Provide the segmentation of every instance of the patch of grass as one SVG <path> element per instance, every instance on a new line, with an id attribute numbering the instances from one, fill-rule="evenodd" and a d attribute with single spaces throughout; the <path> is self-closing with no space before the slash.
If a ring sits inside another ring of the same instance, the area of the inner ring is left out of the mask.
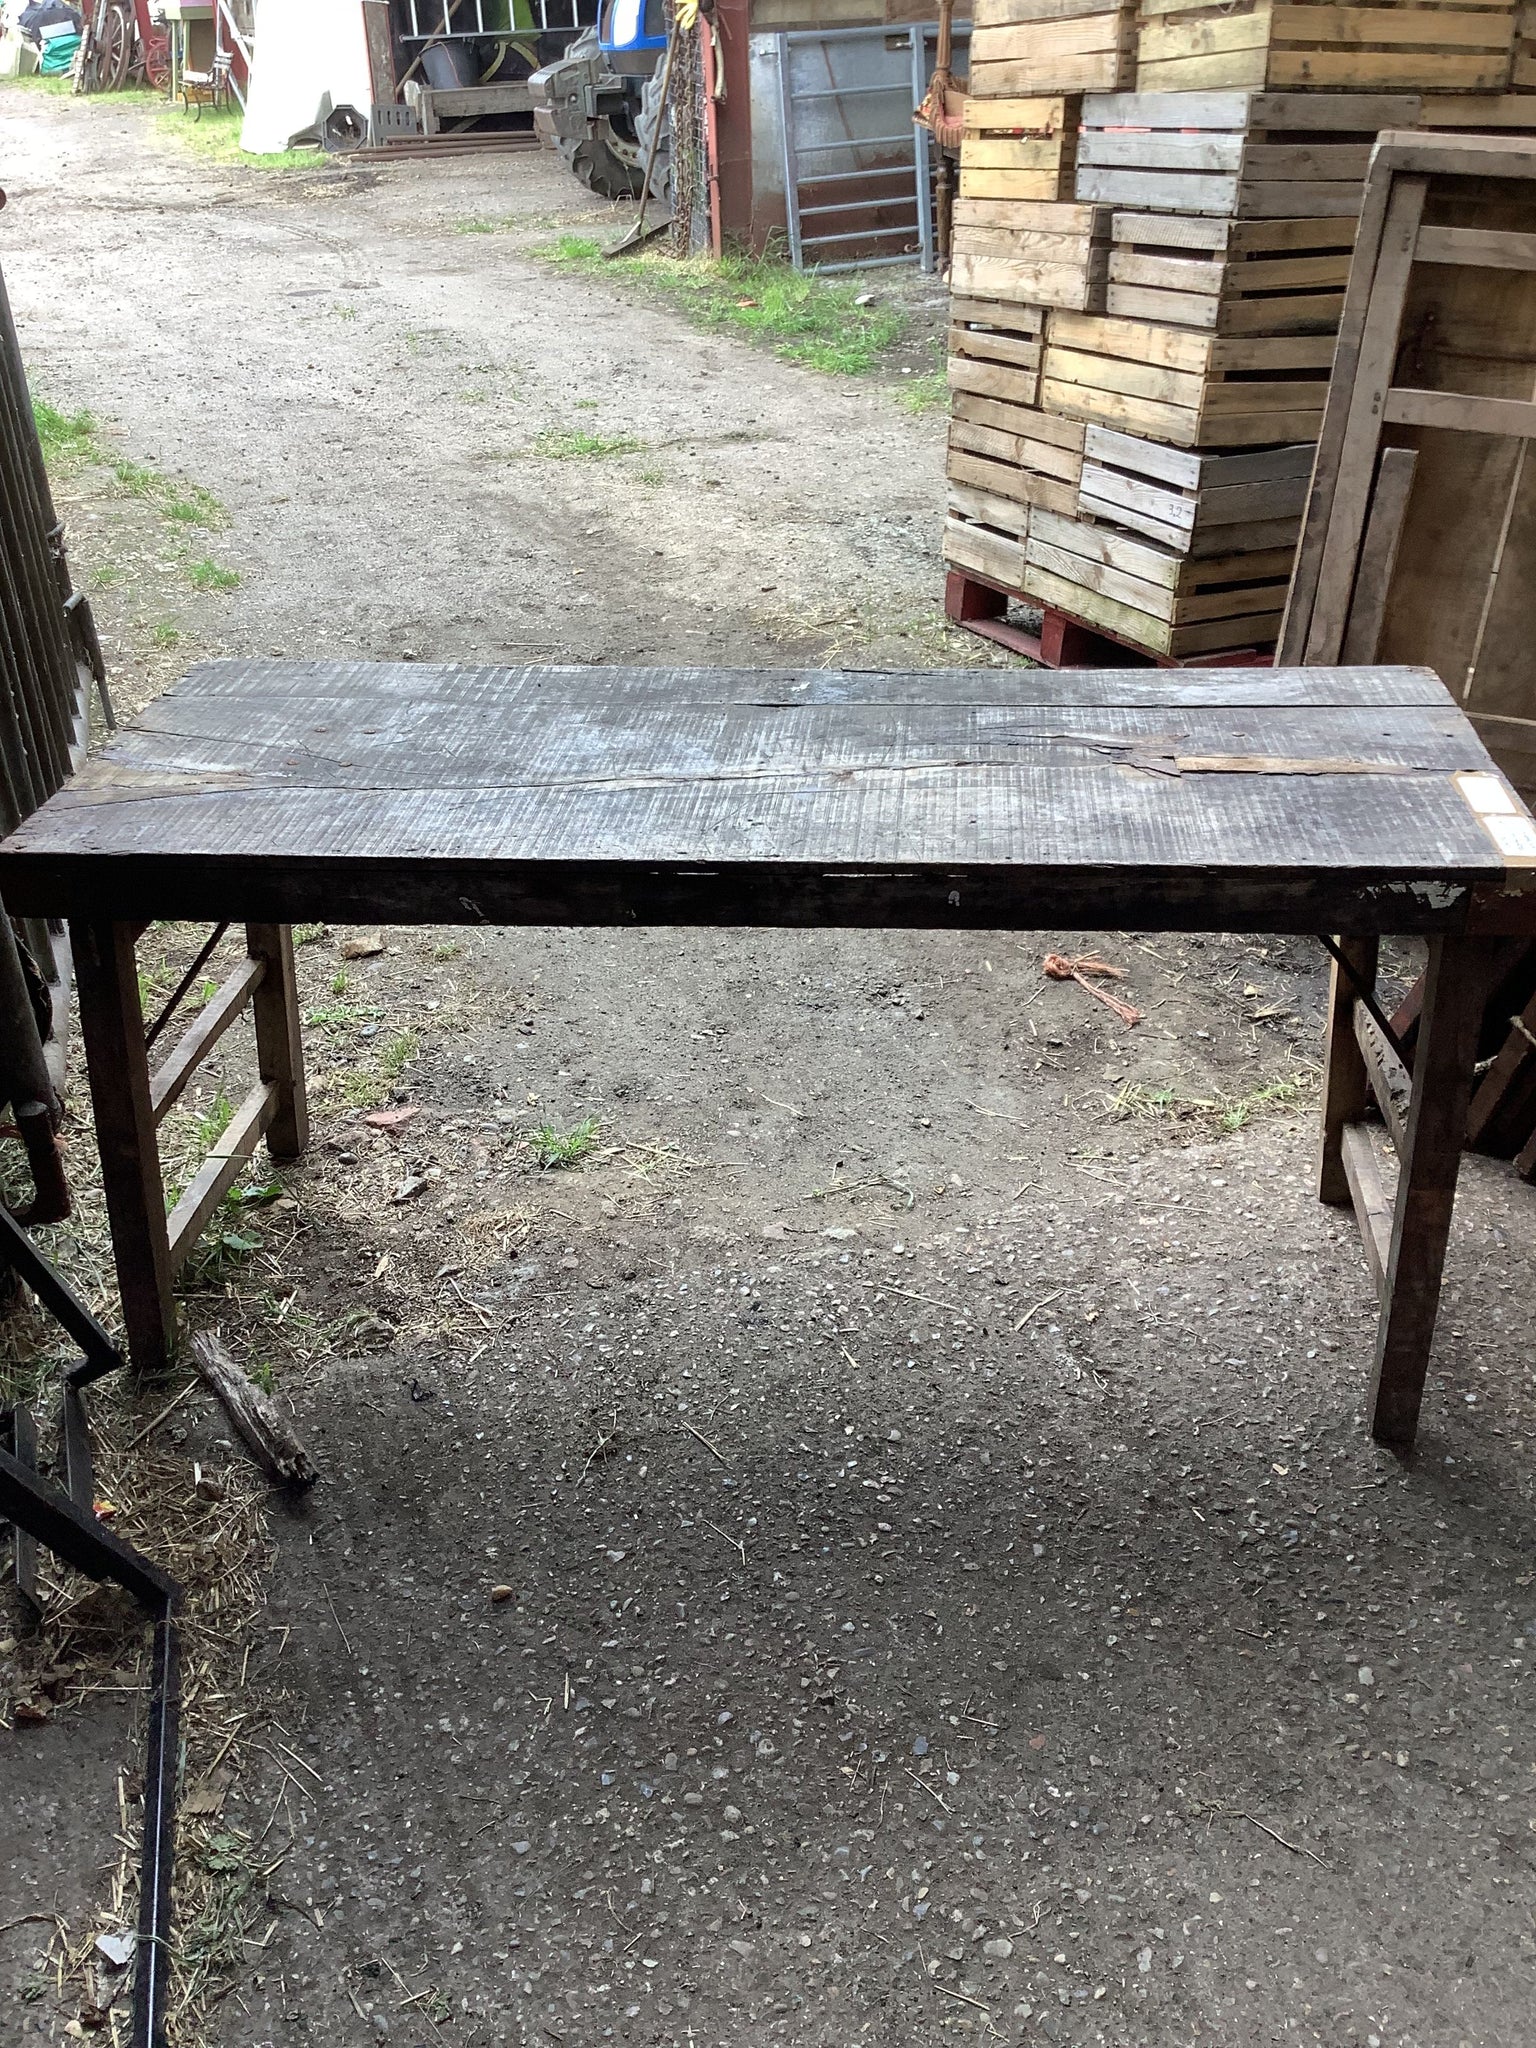
<path id="1" fill-rule="evenodd" d="M 194 121 L 182 108 L 163 108 L 154 126 L 157 138 L 208 161 L 260 170 L 316 169 L 325 166 L 324 152 L 316 150 L 288 150 L 267 154 L 251 154 L 241 150 L 239 139 L 244 116 L 238 108 L 202 110 L 201 117 Z"/>
<path id="2" fill-rule="evenodd" d="M 530 1133 L 527 1142 L 539 1166 L 547 1170 L 573 1168 L 587 1157 L 596 1145 L 600 1132 L 598 1120 L 588 1117 L 563 1133 L 547 1121 Z"/>
<path id="3" fill-rule="evenodd" d="M 87 409 L 69 415 L 34 395 L 31 400 L 33 416 L 45 461 L 53 467 L 101 460 L 101 451 L 96 439 L 97 421 Z"/>
<path id="4" fill-rule="evenodd" d="M 377 1007 L 339 1002 L 314 1007 L 304 1012 L 304 1022 L 310 1026 L 331 1029 L 343 1028 L 377 1020 L 382 1013 Z"/>
<path id="5" fill-rule="evenodd" d="M 367 1109 L 377 1107 L 384 1099 L 386 1091 L 384 1083 L 377 1071 L 369 1065 L 351 1069 L 342 1079 L 340 1092 L 343 1105 L 353 1109 Z"/>
<path id="6" fill-rule="evenodd" d="M 160 648 L 174 647 L 179 643 L 181 636 L 179 629 L 170 621 L 160 621 L 154 628 L 151 636 L 153 645 Z"/>
<path id="7" fill-rule="evenodd" d="M 356 320 L 357 315 L 355 307 L 343 305 L 331 308 L 335 317 L 345 322 L 351 322 Z"/>
<path id="8" fill-rule="evenodd" d="M 193 587 L 201 591 L 230 591 L 237 587 L 241 580 L 239 572 L 216 564 L 205 556 L 192 564 L 189 573 Z"/>
<path id="9" fill-rule="evenodd" d="M 125 580 L 125 572 L 121 567 L 110 563 L 102 563 L 93 568 L 90 574 L 90 581 L 93 588 L 102 589 L 112 588 Z"/>
<path id="10" fill-rule="evenodd" d="M 121 491 L 154 504 L 165 518 L 177 524 L 217 527 L 227 523 L 224 507 L 215 494 L 202 486 L 171 478 L 146 465 L 125 459 L 113 464 L 113 477 Z"/>
<path id="11" fill-rule="evenodd" d="M 913 376 L 895 387 L 896 402 L 908 413 L 917 416 L 936 410 L 947 409 L 949 398 L 949 387 L 946 373 L 941 370 Z"/>
<path id="12" fill-rule="evenodd" d="M 292 934 L 294 946 L 302 946 L 316 943 L 326 936 L 327 926 L 322 922 L 314 922 L 294 926 Z"/>
<path id="13" fill-rule="evenodd" d="M 648 466 L 640 469 L 636 472 L 637 481 L 652 487 L 663 485 L 666 481 L 666 474 L 664 470 L 655 466 Z"/>
<path id="14" fill-rule="evenodd" d="M 224 1134 L 234 1114 L 234 1107 L 221 1085 L 208 1108 L 199 1114 L 194 1127 L 195 1140 L 205 1155 Z"/>
<path id="15" fill-rule="evenodd" d="M 605 436 L 578 429 L 552 429 L 542 434 L 531 444 L 533 453 L 549 459 L 601 460 L 638 451 L 648 445 L 639 439 L 628 435 Z"/>
<path id="16" fill-rule="evenodd" d="M 462 948 L 455 942 L 443 941 L 434 945 L 430 956 L 434 962 L 444 963 L 459 957 Z"/>
<path id="17" fill-rule="evenodd" d="M 1173 1123 L 1199 1124 L 1228 1136 L 1243 1129 L 1260 1113 L 1293 1104 L 1316 1079 L 1312 1071 L 1304 1070 L 1275 1078 L 1240 1096 L 1219 1095 L 1204 1097 L 1185 1094 L 1173 1082 L 1153 1086 L 1129 1081 L 1107 1100 L 1110 1114 L 1119 1119 L 1149 1117 Z"/>
<path id="18" fill-rule="evenodd" d="M 417 1034 L 413 1029 L 406 1028 L 394 1035 L 381 1050 L 379 1064 L 386 1079 L 392 1082 L 399 1079 L 404 1070 L 415 1058 L 419 1049 Z"/>
<path id="19" fill-rule="evenodd" d="M 460 235 L 487 236 L 510 231 L 520 225 L 518 218 L 511 216 L 488 217 L 484 216 L 462 218 L 453 223 L 453 232 Z"/>
<path id="20" fill-rule="evenodd" d="M 338 969 L 332 976 L 330 983 L 330 990 L 333 995 L 341 996 L 345 994 L 349 985 L 349 978 L 345 969 Z"/>
<path id="21" fill-rule="evenodd" d="M 769 347 L 781 358 L 834 374 L 866 375 L 903 339 L 906 322 L 895 308 L 855 303 L 866 291 L 856 280 L 835 281 L 795 269 L 776 257 L 730 254 L 717 263 L 701 258 L 681 262 L 652 252 L 606 261 L 598 241 L 565 233 L 539 252 L 548 260 L 568 267 L 601 269 L 603 275 L 625 278 L 677 306 L 693 323 L 714 331 L 735 330 Z"/>

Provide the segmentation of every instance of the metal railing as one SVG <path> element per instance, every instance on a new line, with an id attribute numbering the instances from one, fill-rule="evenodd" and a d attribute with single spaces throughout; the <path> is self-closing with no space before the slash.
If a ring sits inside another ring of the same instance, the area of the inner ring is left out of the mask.
<path id="1" fill-rule="evenodd" d="M 791 259 L 797 269 L 845 270 L 917 262 L 925 272 L 934 268 L 930 133 L 911 118 L 927 91 L 936 24 L 786 32 L 777 39 L 777 76 L 787 228 Z"/>

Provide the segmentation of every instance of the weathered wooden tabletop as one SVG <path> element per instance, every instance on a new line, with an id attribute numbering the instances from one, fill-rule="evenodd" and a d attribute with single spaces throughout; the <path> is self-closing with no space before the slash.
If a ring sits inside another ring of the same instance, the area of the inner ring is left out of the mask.
<path id="1" fill-rule="evenodd" d="M 123 920 L 174 918 L 529 923 L 673 923 L 1461 932 L 1493 915 L 1506 928 L 1536 928 L 1536 830 L 1438 679 L 1417 669 L 788 672 L 226 661 L 201 665 L 158 699 L 0 848 L 0 888 L 11 911 Z"/>

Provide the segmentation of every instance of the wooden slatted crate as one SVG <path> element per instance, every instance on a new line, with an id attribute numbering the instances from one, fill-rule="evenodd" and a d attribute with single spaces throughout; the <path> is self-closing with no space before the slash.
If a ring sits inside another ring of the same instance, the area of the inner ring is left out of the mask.
<path id="1" fill-rule="evenodd" d="M 951 487 L 950 512 L 945 524 L 942 553 L 945 563 L 1017 593 L 1024 575 L 1027 508 L 1020 508 L 986 494 L 955 485 Z"/>
<path id="2" fill-rule="evenodd" d="M 1273 90 L 1499 92 L 1508 84 L 1513 52 L 1516 8 L 1512 0 L 1418 0 L 1411 5 L 1279 4 L 1269 0 L 1142 0 L 1136 80 L 1144 91 L 1181 91 L 1247 87 Z"/>
<path id="3" fill-rule="evenodd" d="M 1536 5 L 1525 0 L 1516 9 L 1512 64 L 1509 83 L 1514 94 L 1536 94 Z"/>
<path id="4" fill-rule="evenodd" d="M 1136 0 L 975 0 L 969 53 L 971 95 L 992 98 L 1044 93 L 1122 89 L 1135 81 Z"/>
<path id="5" fill-rule="evenodd" d="M 1077 199 L 1143 211 L 1171 211 L 1237 218 L 1357 217 L 1360 209 L 1365 168 L 1380 129 L 1417 126 L 1421 100 L 1413 94 L 1311 94 L 1209 91 L 1087 95 L 1078 146 Z"/>
<path id="6" fill-rule="evenodd" d="M 1340 320 L 1356 228 L 1353 217 L 1238 221 L 1217 217 L 1116 212 L 1113 218 L 1105 310 L 1113 315 L 1173 322 L 1221 335 L 1266 335 L 1335 331 Z"/>
<path id="7" fill-rule="evenodd" d="M 1054 311 L 1049 315 L 1040 389 L 1041 405 L 1064 416 L 1107 425 L 1181 447 L 1240 448 L 1317 438 L 1333 349 L 1333 336 L 1220 337 L 1185 328 L 1111 316 Z"/>
<path id="8" fill-rule="evenodd" d="M 955 203 L 951 287 L 958 294 L 1079 310 L 1102 310 L 1108 266 L 1111 209 L 1071 202 L 1033 203 L 961 198 Z"/>
<path id="9" fill-rule="evenodd" d="M 1081 94 L 1052 96 L 992 98 L 969 96 L 966 101 L 960 160 L 960 198 L 1004 202 L 1043 202 L 1073 199 L 1077 137 L 1081 116 Z"/>
<path id="10" fill-rule="evenodd" d="M 1110 429 L 1090 425 L 1086 433 L 1077 509 L 1087 518 L 1158 542 L 1175 553 L 1199 559 L 1294 547 L 1307 498 L 1315 447 L 1309 443 L 1235 454 L 1205 454 L 1169 447 Z"/>
<path id="11" fill-rule="evenodd" d="M 953 396 L 947 471 L 950 483 L 1001 501 L 1017 509 L 1007 520 L 994 518 L 993 523 L 1027 530 L 1028 519 L 1017 514 L 1042 506 L 1070 515 L 1076 509 L 1083 457 L 1085 424 L 976 392 L 960 391 Z"/>
<path id="12" fill-rule="evenodd" d="M 1044 310 L 1037 307 L 967 297 L 951 299 L 948 367 L 952 392 L 972 392 L 1031 407 L 1036 404 L 1043 346 Z"/>
<path id="13" fill-rule="evenodd" d="M 1155 653 L 1177 657 L 1266 645 L 1278 635 L 1294 551 L 1291 547 L 1194 559 L 1151 541 L 1043 510 L 1032 513 L 1025 551 L 1023 594 Z"/>

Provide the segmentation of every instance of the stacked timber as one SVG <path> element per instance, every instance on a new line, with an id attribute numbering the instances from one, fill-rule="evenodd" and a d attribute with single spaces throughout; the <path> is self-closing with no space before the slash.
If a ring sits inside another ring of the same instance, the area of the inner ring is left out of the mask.
<path id="1" fill-rule="evenodd" d="M 947 560 L 953 568 L 1168 660 L 1264 649 L 1276 638 L 1320 424 L 1371 150 L 1380 131 L 1432 125 L 1536 127 L 1536 0 L 1418 0 L 1370 5 L 1324 0 L 975 0 L 960 190 L 955 212 Z"/>
<path id="2" fill-rule="evenodd" d="M 1304 4 L 1283 4 L 1275 0 L 1142 0 L 1136 84 L 1144 91 L 1183 91 L 1216 88 L 1345 91 L 1499 92 L 1509 83 L 1515 36 L 1515 9 L 1505 0 L 1420 0 L 1408 5 L 1341 6 L 1336 0 L 1304 0 Z"/>

